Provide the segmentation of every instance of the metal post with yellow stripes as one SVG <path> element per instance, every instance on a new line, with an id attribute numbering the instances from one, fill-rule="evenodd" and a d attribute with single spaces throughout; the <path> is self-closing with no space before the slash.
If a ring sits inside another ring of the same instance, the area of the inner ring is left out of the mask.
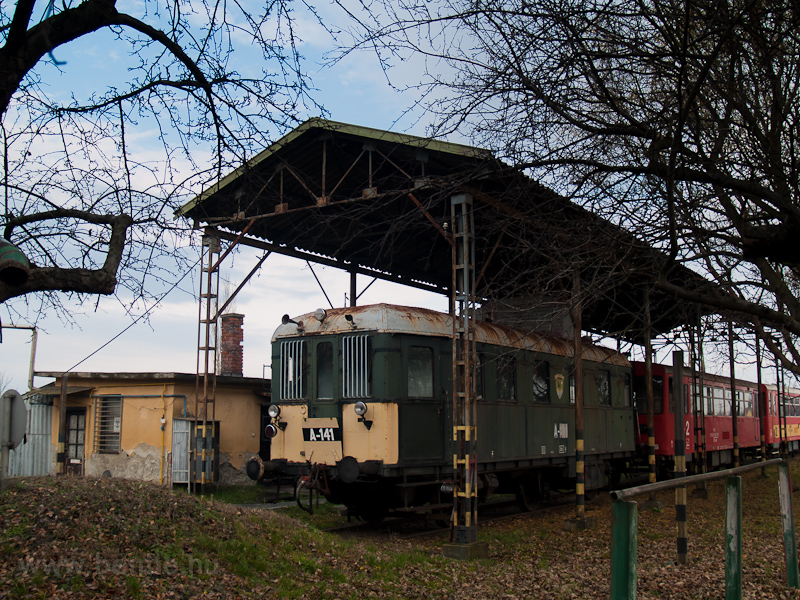
<path id="1" fill-rule="evenodd" d="M 674 438 L 675 447 L 674 452 L 674 473 L 675 479 L 686 477 L 685 443 L 685 436 L 683 366 L 684 355 L 683 351 L 673 351 L 673 391 L 675 411 L 674 416 L 675 433 Z M 683 565 L 687 564 L 688 544 L 687 513 L 687 487 L 683 485 L 675 489 L 676 499 L 677 547 L 677 563 Z"/>

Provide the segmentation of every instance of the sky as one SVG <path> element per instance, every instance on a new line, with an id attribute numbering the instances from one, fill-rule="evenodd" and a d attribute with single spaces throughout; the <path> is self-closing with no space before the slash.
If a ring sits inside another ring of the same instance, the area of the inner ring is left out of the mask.
<path id="1" fill-rule="evenodd" d="M 114 297 L 89 298 L 83 306 L 72 305 L 73 323 L 66 323 L 54 315 L 38 315 L 38 333 L 34 369 L 39 372 L 169 372 L 192 373 L 196 372 L 198 337 L 197 273 L 192 273 L 154 307 L 139 306 L 135 314 L 128 314 Z M 326 294 L 335 306 L 346 306 L 345 296 L 349 291 L 349 273 L 315 264 L 312 270 L 305 262 L 272 254 L 238 296 L 232 310 L 244 315 L 244 375 L 250 377 L 270 377 L 270 340 L 284 313 L 294 317 L 330 306 Z M 329 112 L 331 120 L 424 136 L 427 120 L 407 111 L 414 99 L 389 84 L 372 53 L 355 53 L 331 68 L 319 68 L 316 63 L 331 45 L 321 28 L 310 19 L 300 20 L 300 34 L 307 42 L 299 49 L 309 58 L 306 67 L 317 89 L 316 96 Z M 32 336 L 29 330 L 3 328 L 0 351 L 0 391 L 12 388 L 24 393 L 28 388 L 28 376 L 32 354 Z M 446 297 L 380 281 L 373 284 L 358 301 L 359 305 L 383 302 L 447 311 Z M 58 50 L 57 57 L 71 67 L 84 68 L 102 80 L 102 70 L 115 59 L 105 51 L 101 36 Z M 260 258 L 261 252 L 245 247 L 223 267 L 223 276 L 234 289 Z M 396 82 L 417 83 L 421 66 L 408 60 L 392 71 Z M 37 315 L 28 315 L 29 319 L 12 319 L 0 304 L 0 316 L 4 325 L 28 325 Z M 372 280 L 359 275 L 358 288 L 360 293 Z M 75 80 L 68 76 L 62 82 L 65 94 Z M 36 377 L 35 388 L 53 381 L 49 378 Z M 464 139 L 449 137 L 449 141 L 465 143 Z M 314 275 L 323 283 L 324 293 Z"/>
<path id="2" fill-rule="evenodd" d="M 13 318 L 0 306 L 2 325 L 28 326 L 38 316 L 34 369 L 39 372 L 196 372 L 198 333 L 198 307 L 195 288 L 198 273 L 192 273 L 145 317 L 132 325 L 149 307 L 138 306 L 136 314 L 127 314 L 118 300 L 113 297 L 91 297 L 82 305 L 71 305 L 73 323 L 66 323 L 54 315 L 27 315 L 28 319 Z M 349 293 L 349 273 L 313 264 L 314 271 L 303 261 L 272 254 L 238 296 L 232 309 L 244 315 L 244 376 L 269 378 L 270 340 L 284 313 L 295 316 L 330 306 L 325 293 L 336 307 L 345 305 L 345 294 Z M 307 58 L 306 67 L 317 90 L 316 97 L 329 112 L 332 120 L 376 128 L 424 135 L 424 124 L 406 111 L 413 100 L 390 86 L 373 55 L 366 53 L 352 55 L 329 70 L 318 65 L 323 53 L 332 48 L 322 29 L 310 19 L 300 18 L 298 32 L 307 42 L 299 49 Z M 55 58 L 66 63 L 64 78 L 51 84 L 65 86 L 61 93 L 68 93 L 75 80 L 77 70 L 86 72 L 85 86 L 105 76 L 103 72 L 115 61 L 117 49 L 108 50 L 101 35 L 58 49 Z M 3 328 L 0 346 L 0 388 L 26 392 L 32 353 L 32 334 L 31 330 Z M 386 282 L 375 282 L 357 302 L 363 304 L 386 302 L 448 310 L 445 297 Z M 261 252 L 247 247 L 227 261 L 221 274 L 235 288 L 257 262 Z M 414 79 L 414 64 L 404 64 L 395 75 Z M 372 279 L 358 276 L 359 294 Z M 49 378 L 35 377 L 35 388 L 53 381 Z M 325 288 L 324 294 L 314 277 L 314 272 Z"/>

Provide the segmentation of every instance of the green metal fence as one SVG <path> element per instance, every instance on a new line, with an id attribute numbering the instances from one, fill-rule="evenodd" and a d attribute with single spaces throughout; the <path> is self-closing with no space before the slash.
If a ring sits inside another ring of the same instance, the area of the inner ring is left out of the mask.
<path id="1" fill-rule="evenodd" d="M 740 475 L 745 472 L 770 466 L 778 466 L 779 495 L 786 566 L 789 587 L 800 588 L 792 500 L 791 478 L 788 464 L 781 458 L 732 469 L 674 479 L 612 492 L 612 567 L 611 600 L 631 600 L 636 598 L 637 578 L 637 543 L 638 509 L 637 503 L 626 499 L 652 492 L 682 488 L 690 484 L 726 478 L 725 498 L 726 506 L 725 539 L 726 564 L 725 573 L 725 600 L 740 600 L 742 596 L 742 484 Z"/>

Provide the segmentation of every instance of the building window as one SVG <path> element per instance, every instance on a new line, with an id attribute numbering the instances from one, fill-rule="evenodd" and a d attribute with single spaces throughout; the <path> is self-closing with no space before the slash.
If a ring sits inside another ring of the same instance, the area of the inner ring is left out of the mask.
<path id="1" fill-rule="evenodd" d="M 421 347 L 411 346 L 408 352 L 408 396 L 418 398 L 433 398 L 433 349 L 426 347 Z"/>
<path id="2" fill-rule="evenodd" d="M 317 397 L 321 399 L 332 399 L 334 395 L 333 364 L 333 344 L 330 342 L 322 342 L 317 345 Z"/>
<path id="3" fill-rule="evenodd" d="M 118 453 L 121 449 L 120 441 L 122 410 L 122 396 L 105 396 L 97 397 L 95 401 L 95 423 L 94 448 L 97 453 Z"/>
<path id="4" fill-rule="evenodd" d="M 305 388 L 305 341 L 295 340 L 282 342 L 280 348 L 280 398 L 284 400 L 300 399 L 304 398 Z"/>
<path id="5" fill-rule="evenodd" d="M 536 402 L 546 403 L 550 402 L 550 393 L 549 386 L 550 378 L 549 363 L 546 361 L 539 361 L 534 364 L 532 378 L 532 383 L 533 401 Z"/>
<path id="6" fill-rule="evenodd" d="M 371 338 L 367 335 L 351 335 L 342 337 L 342 361 L 343 371 L 342 384 L 343 398 L 362 398 L 371 396 Z"/>

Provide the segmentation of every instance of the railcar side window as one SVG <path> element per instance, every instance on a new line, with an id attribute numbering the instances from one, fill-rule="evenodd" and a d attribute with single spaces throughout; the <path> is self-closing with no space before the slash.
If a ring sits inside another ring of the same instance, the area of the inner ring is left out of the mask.
<path id="1" fill-rule="evenodd" d="M 420 398 L 433 398 L 433 349 L 426 347 L 421 347 L 411 346 L 408 352 L 408 396 Z"/>
<path id="2" fill-rule="evenodd" d="M 317 345 L 317 397 L 321 399 L 332 399 L 334 395 L 333 364 L 333 344 L 330 342 L 322 342 Z"/>
<path id="3" fill-rule="evenodd" d="M 754 416 L 753 405 L 753 397 L 752 393 L 748 391 L 742 392 L 737 391 L 737 395 L 740 395 L 741 400 L 739 405 L 740 415 L 750 417 Z"/>
<path id="4" fill-rule="evenodd" d="M 475 392 L 477 396 L 477 399 L 482 401 L 486 399 L 485 393 L 484 374 L 485 357 L 483 353 L 479 353 L 477 354 Z"/>
<path id="5" fill-rule="evenodd" d="M 726 415 L 725 408 L 725 402 L 724 397 L 723 388 L 719 387 L 713 387 L 714 397 L 714 414 L 718 416 L 722 416 Z"/>
<path id="6" fill-rule="evenodd" d="M 280 378 L 280 397 L 285 400 L 298 399 L 304 398 L 305 390 L 306 371 L 305 366 L 305 341 L 300 340 L 281 341 L 280 352 L 280 363 L 281 367 Z"/>
<path id="7" fill-rule="evenodd" d="M 369 335 L 361 334 L 359 335 L 350 335 L 342 337 L 342 365 L 343 369 L 342 382 L 342 396 L 346 398 L 362 398 L 371 396 L 372 391 L 371 387 L 372 381 L 371 339 Z"/>
<path id="8" fill-rule="evenodd" d="M 533 401 L 545 403 L 550 402 L 550 364 L 546 361 L 538 361 L 534 364 L 532 378 L 532 383 Z"/>
<path id="9" fill-rule="evenodd" d="M 623 391 L 623 404 L 626 408 L 632 406 L 632 402 L 631 375 L 628 373 L 624 374 Z"/>
<path id="10" fill-rule="evenodd" d="M 497 398 L 503 400 L 516 400 L 516 359 L 512 356 L 498 356 L 496 365 L 497 373 Z"/>
<path id="11" fill-rule="evenodd" d="M 611 402 L 610 371 L 602 370 L 596 373 L 595 378 L 597 387 L 598 401 L 599 404 L 605 406 L 610 406 Z"/>
<path id="12" fill-rule="evenodd" d="M 706 409 L 705 414 L 714 416 L 714 408 L 712 388 L 709 386 L 704 386 L 704 395 L 706 403 Z"/>

